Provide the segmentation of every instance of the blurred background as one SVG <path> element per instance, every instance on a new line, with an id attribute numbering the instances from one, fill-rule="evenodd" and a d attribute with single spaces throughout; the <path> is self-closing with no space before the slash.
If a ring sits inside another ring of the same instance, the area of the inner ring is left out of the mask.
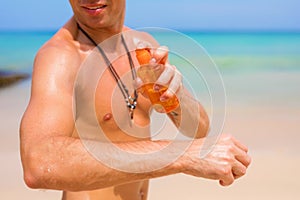
<path id="1" fill-rule="evenodd" d="M 227 100 L 225 125 L 223 132 L 232 134 L 249 146 L 253 161 L 246 176 L 228 188 L 219 187 L 217 182 L 180 175 L 165 177 L 153 180 L 150 189 L 149 200 L 170 198 L 175 199 L 198 199 L 203 198 L 220 199 L 300 199 L 299 187 L 300 148 L 298 144 L 300 139 L 300 0 L 275 0 L 271 1 L 263 0 L 242 1 L 232 0 L 223 1 L 219 0 L 201 0 L 179 1 L 175 0 L 149 1 L 127 0 L 126 25 L 132 28 L 153 27 L 160 27 L 176 30 L 191 38 L 204 48 L 216 64 L 222 77 L 226 91 Z M 60 193 L 55 191 L 30 190 L 23 184 L 21 163 L 19 155 L 19 143 L 18 126 L 30 95 L 30 78 L 34 57 L 39 48 L 73 15 L 68 1 L 55 0 L 43 2 L 35 0 L 20 1 L 3 1 L 0 10 L 0 156 L 1 168 L 0 175 L 0 196 L 4 199 L 59 199 Z M 158 39 L 164 38 L 158 34 Z"/>

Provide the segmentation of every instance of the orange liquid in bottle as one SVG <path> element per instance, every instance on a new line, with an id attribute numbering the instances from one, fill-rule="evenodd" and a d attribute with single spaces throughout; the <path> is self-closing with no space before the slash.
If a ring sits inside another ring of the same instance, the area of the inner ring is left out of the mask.
<path id="1" fill-rule="evenodd" d="M 149 84 L 145 84 L 140 88 L 146 92 L 149 98 L 149 99 L 154 107 L 158 112 L 163 112 L 168 113 L 172 111 L 178 107 L 179 103 L 178 98 L 175 96 L 163 102 L 161 101 L 160 100 L 161 95 L 168 89 L 167 87 L 163 86 L 160 85 L 160 89 L 158 91 L 154 90 L 154 83 L 147 83 Z"/>
<path id="2" fill-rule="evenodd" d="M 175 109 L 179 106 L 179 102 L 177 97 L 175 96 L 165 101 L 164 102 L 160 101 L 160 98 L 165 91 L 167 91 L 168 87 L 160 85 L 159 84 L 160 89 L 158 91 L 154 90 L 154 88 L 155 82 L 161 73 L 154 69 L 149 66 L 142 66 L 138 69 L 137 73 L 144 83 L 139 90 L 141 90 L 147 94 L 149 99 L 154 107 L 156 111 L 161 112 L 169 113 Z M 137 49 L 136 52 L 136 56 L 141 66 L 142 65 L 148 64 L 151 58 L 151 55 L 148 49 Z M 165 63 L 160 63 L 163 64 Z"/>

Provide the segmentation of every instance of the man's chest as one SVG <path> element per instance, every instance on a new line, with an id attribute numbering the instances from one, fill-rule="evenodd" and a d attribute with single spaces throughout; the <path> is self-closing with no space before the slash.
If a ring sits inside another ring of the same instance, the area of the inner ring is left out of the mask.
<path id="1" fill-rule="evenodd" d="M 82 121 L 87 124 L 93 121 L 94 126 L 98 126 L 99 131 L 103 133 L 112 140 L 116 141 L 125 140 L 135 140 L 140 137 L 144 138 L 149 136 L 149 126 L 150 122 L 149 115 L 150 104 L 148 100 L 141 95 L 139 95 L 136 108 L 133 111 L 133 121 L 131 120 L 130 111 L 126 103 L 126 99 L 129 96 L 133 97 L 135 89 L 133 77 L 127 59 L 120 59 L 112 62 L 119 79 L 116 79 L 111 70 L 106 66 L 93 61 L 85 61 L 85 62 L 78 75 L 76 91 L 76 106 L 76 114 L 80 115 Z"/>

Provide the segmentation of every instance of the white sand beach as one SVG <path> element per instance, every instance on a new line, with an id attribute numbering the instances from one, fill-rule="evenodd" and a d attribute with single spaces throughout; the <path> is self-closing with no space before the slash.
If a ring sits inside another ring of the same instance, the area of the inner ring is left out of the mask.
<path id="1" fill-rule="evenodd" d="M 232 134 L 248 145 L 253 159 L 252 163 L 246 176 L 237 181 L 231 187 L 223 187 L 219 186 L 217 181 L 207 180 L 179 174 L 177 175 L 159 178 L 151 181 L 149 200 L 169 199 L 178 200 L 219 199 L 226 200 L 251 199 L 264 200 L 269 199 L 276 200 L 280 200 L 284 199 L 295 200 L 300 198 L 300 174 L 298 170 L 300 169 L 300 148 L 298 143 L 300 142 L 300 109 L 291 107 L 279 107 L 252 105 L 247 106 L 235 104 L 229 97 L 226 122 L 224 132 Z M 11 86 L 0 90 L 0 120 L 1 124 L 0 129 L 0 159 L 1 165 L 0 178 L 0 193 L 1 199 L 20 200 L 18 199 L 45 200 L 55 200 L 60 199 L 60 192 L 56 191 L 34 190 L 27 188 L 23 181 L 21 163 L 19 153 L 19 123 L 29 98 L 30 88 L 29 81 L 21 84 Z"/>

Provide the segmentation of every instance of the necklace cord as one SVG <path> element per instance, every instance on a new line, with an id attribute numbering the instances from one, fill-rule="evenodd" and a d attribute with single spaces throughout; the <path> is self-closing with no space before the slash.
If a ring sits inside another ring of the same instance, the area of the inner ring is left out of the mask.
<path id="1" fill-rule="evenodd" d="M 80 31 L 96 46 L 98 50 L 101 54 L 107 65 L 110 71 L 119 87 L 126 102 L 128 107 L 131 109 L 135 109 L 138 96 L 136 89 L 134 89 L 134 98 L 131 97 L 128 90 L 118 74 L 112 64 L 103 50 L 91 37 L 86 31 L 82 29 L 78 23 L 77 22 L 77 26 Z M 130 66 L 133 80 L 137 79 L 136 78 L 136 73 L 133 61 L 125 41 L 125 40 L 122 33 L 121 35 L 121 39 L 124 47 L 126 51 Z"/>

